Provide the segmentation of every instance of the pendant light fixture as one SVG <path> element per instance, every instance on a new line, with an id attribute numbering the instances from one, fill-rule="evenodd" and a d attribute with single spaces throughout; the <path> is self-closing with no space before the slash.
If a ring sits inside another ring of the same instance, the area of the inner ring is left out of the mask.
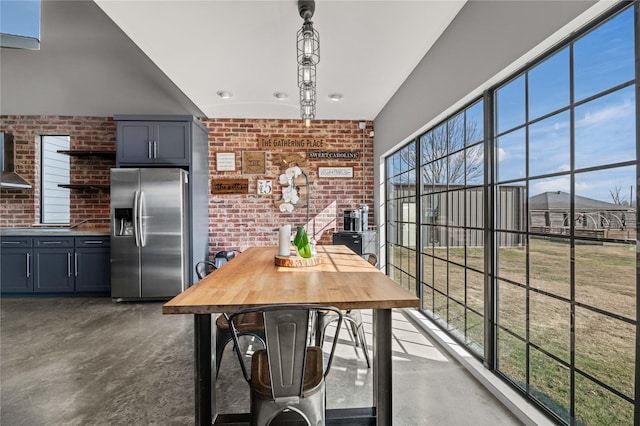
<path id="1" fill-rule="evenodd" d="M 298 0 L 298 10 L 300 15 L 304 22 L 301 28 L 297 33 L 297 53 L 298 75 L 298 84 L 300 91 L 300 111 L 301 117 L 305 122 L 306 127 L 310 126 L 311 120 L 315 118 L 316 96 L 316 65 L 320 62 L 319 49 L 319 34 L 313 27 L 312 19 L 315 9 L 315 0 Z"/>

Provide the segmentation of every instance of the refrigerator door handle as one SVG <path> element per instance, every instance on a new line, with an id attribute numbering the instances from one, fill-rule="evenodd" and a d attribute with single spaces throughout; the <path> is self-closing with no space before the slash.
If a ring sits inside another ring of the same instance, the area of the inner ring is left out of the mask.
<path id="1" fill-rule="evenodd" d="M 139 191 L 135 191 L 134 197 L 133 216 L 133 227 L 136 247 L 140 247 L 139 222 L 138 216 L 139 202 Z"/>
<path id="2" fill-rule="evenodd" d="M 138 230 L 140 238 L 140 247 L 145 247 L 145 235 L 143 225 L 143 218 L 144 196 L 144 192 L 140 190 L 139 194 L 138 211 Z"/>

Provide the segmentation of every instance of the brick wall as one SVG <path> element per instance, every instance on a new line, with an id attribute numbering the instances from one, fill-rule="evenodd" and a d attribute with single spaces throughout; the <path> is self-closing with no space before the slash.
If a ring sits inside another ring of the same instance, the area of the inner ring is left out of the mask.
<path id="1" fill-rule="evenodd" d="M 364 199 L 373 212 L 373 140 L 369 135 L 373 125 L 369 121 L 364 132 L 359 127 L 359 121 L 314 121 L 310 128 L 304 128 L 300 120 L 214 119 L 203 121 L 209 130 L 209 179 L 249 179 L 249 194 L 210 194 L 209 213 L 209 230 L 210 252 L 277 244 L 277 228 L 285 223 L 294 226 L 306 225 L 306 207 L 297 208 L 291 213 L 281 213 L 276 204 L 281 197 L 281 187 L 277 180 L 283 169 L 276 163 L 282 154 L 296 154 L 305 158 L 308 150 L 293 148 L 271 150 L 259 147 L 259 138 L 322 138 L 326 145 L 317 151 L 357 152 L 361 158 L 350 160 L 307 160 L 307 166 L 302 168 L 309 176 L 310 200 L 308 232 L 321 243 L 331 243 L 332 232 L 343 228 L 342 214 L 344 209 L 357 208 Z M 33 184 L 33 189 L 0 189 L 0 227 L 27 227 L 39 222 L 39 136 L 44 135 L 71 135 L 71 149 L 80 150 L 115 150 L 115 124 L 111 118 L 99 117 L 27 116 L 0 116 L 0 130 L 14 134 L 17 155 L 16 171 Z M 71 190 L 71 223 L 109 215 L 109 193 L 105 191 L 85 190 Z M 82 158 L 71 157 L 72 183 L 92 182 L 109 183 L 109 167 L 114 165 L 114 161 L 94 157 Z M 266 174 L 258 176 L 242 174 L 242 151 L 266 151 Z M 216 152 L 236 152 L 236 171 L 216 172 Z M 318 167 L 353 167 L 353 178 L 318 178 Z M 256 194 L 257 179 L 272 179 L 274 183 L 273 196 L 261 196 Z M 363 172 L 363 144 L 364 148 L 364 177 Z M 370 216 L 370 224 L 375 223 Z"/>
<path id="2" fill-rule="evenodd" d="M 115 123 L 112 118 L 98 117 L 54 116 L 0 116 L 0 130 L 14 135 L 16 158 L 15 167 L 17 172 L 33 185 L 33 189 L 0 188 L 0 227 L 28 227 L 40 222 L 40 208 L 39 204 L 40 186 L 40 135 L 70 135 L 71 150 L 115 150 Z M 87 190 L 70 190 L 70 222 L 74 224 L 84 220 L 109 216 L 109 191 Z M 92 157 L 82 158 L 70 157 L 71 175 L 71 183 L 92 183 L 109 184 L 109 168 L 115 166 L 115 160 Z M 105 222 L 89 222 L 87 226 L 105 226 Z"/>
<path id="3" fill-rule="evenodd" d="M 352 160 L 329 160 L 307 159 L 307 167 L 303 167 L 309 178 L 310 196 L 308 233 L 321 243 L 331 244 L 333 231 L 343 229 L 342 210 L 357 208 L 364 199 L 373 212 L 373 141 L 369 134 L 372 130 L 372 123 L 368 121 L 364 133 L 359 127 L 359 121 L 313 121 L 310 128 L 305 128 L 300 120 L 271 120 L 217 119 L 204 122 L 209 130 L 209 167 L 211 179 L 249 178 L 249 194 L 210 195 L 209 228 L 210 253 L 232 249 L 244 249 L 253 245 L 277 245 L 277 228 L 282 225 L 302 226 L 306 224 L 306 207 L 297 208 L 291 213 L 282 213 L 275 204 L 281 197 L 281 186 L 277 180 L 283 169 L 278 165 L 279 156 L 288 153 L 306 157 L 307 150 L 296 148 L 283 148 L 272 150 L 259 147 L 259 138 L 324 138 L 325 146 L 320 151 L 359 152 L 360 158 Z M 260 151 L 266 151 L 266 174 L 261 176 L 242 175 L 241 167 L 242 151 Z M 216 152 L 236 152 L 236 172 L 216 172 Z M 353 178 L 318 178 L 318 167 L 353 167 Z M 274 183 L 273 195 L 267 197 L 256 194 L 257 179 L 272 179 Z M 364 146 L 364 189 L 362 160 L 363 142 Z M 370 216 L 370 224 L 374 223 Z"/>

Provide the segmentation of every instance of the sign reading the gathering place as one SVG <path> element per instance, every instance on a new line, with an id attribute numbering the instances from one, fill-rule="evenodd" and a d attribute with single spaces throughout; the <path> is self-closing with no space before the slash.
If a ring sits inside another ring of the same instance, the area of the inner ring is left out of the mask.
<path id="1" fill-rule="evenodd" d="M 324 138 L 299 137 L 300 138 L 281 138 L 276 137 L 272 138 L 258 138 L 258 149 L 275 150 L 279 150 L 289 148 L 293 148 L 302 150 L 317 149 L 324 149 L 326 142 Z"/>
<path id="2" fill-rule="evenodd" d="M 247 194 L 249 186 L 249 179 L 212 179 L 211 184 L 211 194 Z"/>

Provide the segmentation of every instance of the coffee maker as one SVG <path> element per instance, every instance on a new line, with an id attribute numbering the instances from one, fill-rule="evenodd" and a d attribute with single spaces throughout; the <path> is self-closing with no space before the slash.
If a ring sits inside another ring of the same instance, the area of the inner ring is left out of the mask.
<path id="1" fill-rule="evenodd" d="M 344 217 L 344 230 L 352 232 L 359 232 L 361 227 L 360 212 L 359 210 L 344 210 L 343 219 Z"/>
<path id="2" fill-rule="evenodd" d="M 344 222 L 344 230 L 352 232 L 360 232 L 368 230 L 368 213 L 369 207 L 365 204 L 361 204 L 360 208 L 353 210 L 344 210 L 343 216 Z"/>

